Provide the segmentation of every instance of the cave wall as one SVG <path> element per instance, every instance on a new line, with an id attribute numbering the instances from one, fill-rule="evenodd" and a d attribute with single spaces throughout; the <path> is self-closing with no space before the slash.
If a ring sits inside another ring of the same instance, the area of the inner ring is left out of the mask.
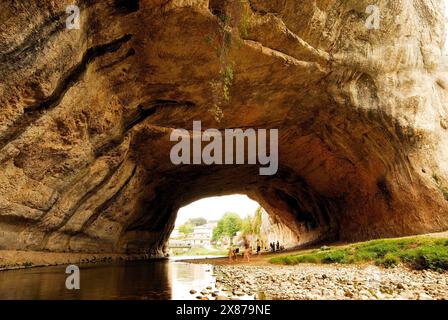
<path id="1" fill-rule="evenodd" d="M 446 64 L 441 53 L 445 36 L 442 1 L 377 1 L 381 11 L 381 29 L 371 31 L 365 27 L 367 0 L 347 1 L 325 0 L 305 1 L 173 0 L 41 1 L 31 2 L 2 0 L 0 8 L 0 249 L 106 252 L 144 252 L 159 255 L 174 223 L 178 207 L 206 196 L 236 193 L 244 193 L 256 200 L 273 216 L 299 235 L 302 243 L 323 240 L 360 240 L 448 230 L 448 154 L 447 123 L 448 81 Z M 202 128 L 275 128 L 279 130 L 279 173 L 271 177 L 262 177 L 255 166 L 174 166 L 170 161 L 170 134 L 174 128 L 191 129 L 193 120 L 202 120 Z M 66 6 L 73 4 L 80 7 L 80 29 L 66 29 Z"/>
<path id="2" fill-rule="evenodd" d="M 290 249 L 296 247 L 300 245 L 300 235 L 292 230 L 285 224 L 278 221 L 270 215 L 262 208 L 261 225 L 260 230 L 260 234 L 259 238 L 263 247 L 263 249 L 270 250 L 270 244 L 279 242 L 279 246 L 281 246 L 286 249 Z"/>

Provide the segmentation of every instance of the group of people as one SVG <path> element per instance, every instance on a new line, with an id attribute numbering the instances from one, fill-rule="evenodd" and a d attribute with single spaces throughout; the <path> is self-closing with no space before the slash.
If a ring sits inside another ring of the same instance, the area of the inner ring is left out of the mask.
<path id="1" fill-rule="evenodd" d="M 275 244 L 275 242 L 270 243 L 270 246 L 271 252 L 280 251 L 280 244 L 278 240 Z"/>
<path id="2" fill-rule="evenodd" d="M 252 253 L 252 249 L 251 244 L 248 238 L 246 236 L 243 240 L 244 251 L 243 255 L 243 259 L 247 259 L 248 263 L 250 261 L 250 257 Z M 235 261 L 239 252 L 239 247 L 235 247 L 231 246 L 229 248 L 229 262 Z M 257 242 L 258 244 L 258 239 Z"/>
<path id="3" fill-rule="evenodd" d="M 244 250 L 243 255 L 243 259 L 246 259 L 249 263 L 252 253 L 252 247 L 250 241 L 246 236 L 243 240 L 243 244 Z M 238 255 L 240 250 L 239 246 L 233 247 L 235 246 L 230 246 L 229 248 L 229 252 L 228 256 L 229 258 L 229 262 L 234 262 L 232 261 L 236 260 L 237 256 Z M 275 244 L 275 242 L 270 243 L 270 248 L 272 253 L 273 252 L 283 250 L 283 246 L 280 246 L 280 244 L 278 240 Z M 261 252 L 261 245 L 260 240 L 256 240 L 256 252 L 258 256 Z M 267 249 L 265 246 L 265 250 L 267 251 Z"/>

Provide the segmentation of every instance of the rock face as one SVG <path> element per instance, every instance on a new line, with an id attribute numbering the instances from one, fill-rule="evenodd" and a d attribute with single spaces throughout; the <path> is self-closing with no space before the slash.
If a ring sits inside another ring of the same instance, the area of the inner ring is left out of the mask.
<path id="1" fill-rule="evenodd" d="M 292 230 L 283 222 L 278 220 L 275 216 L 271 216 L 264 210 L 262 210 L 262 214 L 260 232 L 260 236 L 262 243 L 263 249 L 271 250 L 270 244 L 279 242 L 279 245 L 287 249 L 296 247 L 296 246 L 300 245 L 300 234 L 296 233 Z"/>
<path id="2" fill-rule="evenodd" d="M 30 2 L 4 0 L 0 7 L 0 249 L 101 252 L 143 252 L 159 255 L 173 226 L 178 207 L 206 196 L 244 193 L 256 200 L 274 217 L 299 234 L 301 243 L 329 239 L 355 240 L 439 231 L 448 229 L 448 76 L 441 52 L 445 35 L 442 0 L 378 1 L 381 20 L 379 29 L 366 28 L 368 0 L 345 1 L 333 0 L 296 1 L 290 0 L 155 0 L 59 1 L 45 0 Z M 273 176 L 260 176 L 256 165 L 229 166 L 173 165 L 170 161 L 170 134 L 174 128 L 192 129 L 192 120 L 202 120 L 202 128 L 279 128 L 279 172 Z M 74 3 L 80 7 L 80 29 L 66 29 L 66 6 Z"/>

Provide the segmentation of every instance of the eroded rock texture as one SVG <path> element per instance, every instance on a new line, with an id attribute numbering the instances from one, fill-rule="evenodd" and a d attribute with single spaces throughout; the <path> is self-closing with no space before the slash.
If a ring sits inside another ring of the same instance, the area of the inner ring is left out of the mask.
<path id="1" fill-rule="evenodd" d="M 366 28 L 366 8 L 372 0 L 268 0 L 163 0 L 51 1 L 0 0 L 0 249 L 107 252 L 141 251 L 159 255 L 171 229 L 178 207 L 206 196 L 243 192 L 261 203 L 269 212 L 299 235 L 302 243 L 326 239 L 357 240 L 445 230 L 448 226 L 448 134 L 448 77 L 441 53 L 445 34 L 441 0 L 376 0 L 381 10 L 380 30 Z M 170 134 L 174 128 L 192 128 L 192 120 L 201 120 L 203 128 L 279 128 L 280 169 L 276 176 L 259 176 L 257 166 L 173 166 L 169 160 Z M 80 8 L 80 30 L 66 30 L 66 6 L 75 2 Z"/>

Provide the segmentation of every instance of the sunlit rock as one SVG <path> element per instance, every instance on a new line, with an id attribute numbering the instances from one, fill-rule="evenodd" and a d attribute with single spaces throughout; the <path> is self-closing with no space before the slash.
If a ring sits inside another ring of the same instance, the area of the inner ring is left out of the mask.
<path id="1" fill-rule="evenodd" d="M 41 0 L 22 4 L 16 1 L 3 1 L 0 10 L 0 249 L 103 252 L 144 252 L 159 256 L 173 227 L 177 208 L 205 196 L 244 193 L 257 201 L 274 217 L 300 236 L 300 244 L 321 240 L 359 240 L 440 231 L 448 228 L 448 138 L 447 131 L 448 74 L 441 52 L 445 35 L 441 1 L 379 1 L 380 21 L 378 29 L 367 27 L 369 1 L 318 0 L 314 1 L 204 0 L 78 1 L 80 10 L 79 29 L 66 29 L 67 14 L 65 1 Z M 279 130 L 279 169 L 275 176 L 260 176 L 255 165 L 214 166 L 198 165 L 175 166 L 170 161 L 170 133 L 177 128 L 192 129 L 193 120 L 202 120 L 202 128 L 258 128 Z"/>

